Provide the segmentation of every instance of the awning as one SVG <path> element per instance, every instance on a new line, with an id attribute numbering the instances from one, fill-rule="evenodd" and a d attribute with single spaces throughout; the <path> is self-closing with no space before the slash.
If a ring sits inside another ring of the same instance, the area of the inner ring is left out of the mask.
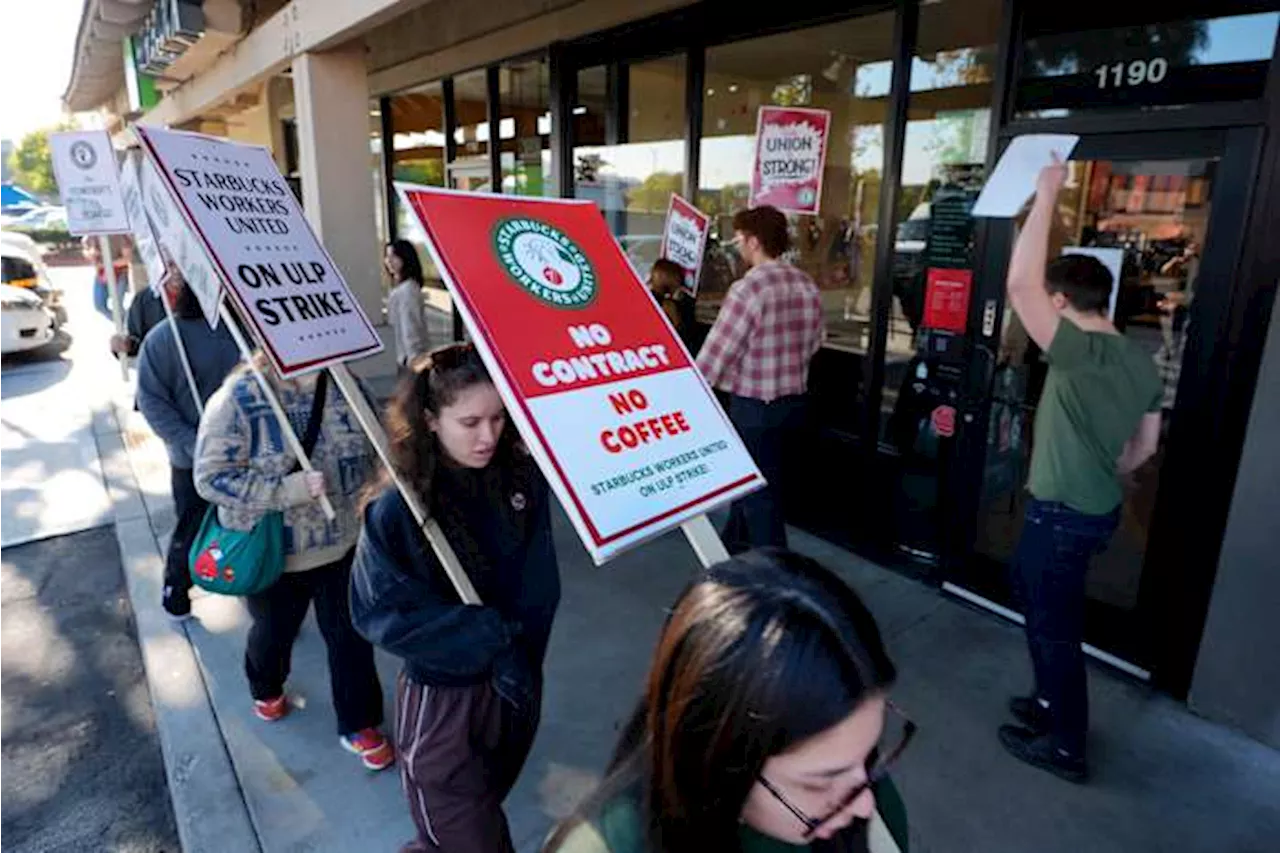
<path id="1" fill-rule="evenodd" d="M 154 0 L 85 0 L 76 42 L 72 71 L 63 99 L 68 111 L 75 112 L 93 110 L 109 100 L 124 84 L 123 43 L 125 38 L 137 32 L 154 4 Z"/>
<path id="2" fill-rule="evenodd" d="M 43 203 L 33 195 L 12 183 L 4 183 L 0 188 L 0 207 L 7 208 L 21 205 L 38 206 Z"/>

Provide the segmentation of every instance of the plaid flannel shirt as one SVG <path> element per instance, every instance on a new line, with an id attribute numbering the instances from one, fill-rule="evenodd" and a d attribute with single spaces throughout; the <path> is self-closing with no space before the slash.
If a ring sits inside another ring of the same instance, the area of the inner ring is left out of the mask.
<path id="1" fill-rule="evenodd" d="M 806 392 L 809 362 L 820 346 L 824 335 L 823 311 L 819 290 L 810 277 L 792 265 L 774 260 L 757 266 L 731 286 L 713 326 L 697 358 L 698 367 L 712 386 L 733 394 L 770 402 L 781 397 Z"/>

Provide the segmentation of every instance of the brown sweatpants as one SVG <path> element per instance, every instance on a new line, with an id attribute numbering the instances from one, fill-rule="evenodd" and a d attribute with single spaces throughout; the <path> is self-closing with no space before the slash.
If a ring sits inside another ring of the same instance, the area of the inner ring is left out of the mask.
<path id="1" fill-rule="evenodd" d="M 501 804 L 513 786 L 526 759 L 537 728 L 538 712 L 520 719 L 487 683 L 464 687 L 436 687 L 414 683 L 402 672 L 398 678 L 396 739 L 402 782 L 418 837 L 403 847 L 401 853 L 423 853 L 427 851 L 450 853 L 515 853 Z"/>

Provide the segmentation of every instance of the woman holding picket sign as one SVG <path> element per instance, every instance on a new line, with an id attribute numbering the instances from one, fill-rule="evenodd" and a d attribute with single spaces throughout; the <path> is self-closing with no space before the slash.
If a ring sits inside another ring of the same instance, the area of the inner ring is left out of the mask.
<path id="1" fill-rule="evenodd" d="M 293 644 L 310 605 L 314 602 L 317 622 L 327 647 L 331 687 L 341 744 L 371 770 L 382 770 L 394 762 L 394 750 L 379 729 L 383 719 L 382 695 L 371 646 L 352 627 L 348 595 L 352 550 L 359 532 L 355 501 L 372 468 L 373 450 L 343 394 L 330 390 L 326 371 L 287 381 L 279 379 L 260 354 L 253 364 L 268 379 L 315 470 L 302 472 L 268 400 L 250 365 L 236 370 L 209 400 L 198 431 L 194 476 L 197 492 L 216 507 L 198 533 L 191 555 L 193 580 L 208 589 L 244 595 L 252 620 L 244 661 L 256 715 L 266 722 L 278 721 L 290 711 L 285 691 Z M 332 519 L 327 518 L 318 501 L 326 495 L 336 511 Z M 239 559 L 229 559 L 232 548 L 245 548 Z"/>
<path id="2" fill-rule="evenodd" d="M 539 718 L 543 662 L 560 593 L 559 572 L 551 534 L 549 487 L 506 420 L 504 406 L 474 347 L 464 344 L 445 347 L 415 361 L 401 383 L 386 415 L 391 460 L 401 481 L 414 490 L 444 533 L 484 605 L 463 604 L 430 548 L 410 509 L 386 472 L 371 486 L 352 572 L 351 595 L 354 624 L 365 637 L 404 660 L 397 693 L 397 747 L 401 757 L 402 779 L 418 835 L 405 851 L 443 850 L 447 853 L 507 853 L 514 850 L 501 804 L 519 775 L 532 743 Z"/>

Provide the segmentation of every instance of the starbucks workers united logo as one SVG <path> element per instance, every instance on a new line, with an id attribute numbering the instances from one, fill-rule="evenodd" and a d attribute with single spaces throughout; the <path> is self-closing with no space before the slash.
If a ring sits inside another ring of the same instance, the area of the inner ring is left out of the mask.
<path id="1" fill-rule="evenodd" d="M 493 244 L 500 263 L 514 281 L 536 298 L 554 307 L 568 309 L 581 309 L 591 304 L 597 293 L 597 278 L 591 263 L 581 249 L 560 230 L 536 219 L 523 217 L 500 220 L 493 233 Z"/>

